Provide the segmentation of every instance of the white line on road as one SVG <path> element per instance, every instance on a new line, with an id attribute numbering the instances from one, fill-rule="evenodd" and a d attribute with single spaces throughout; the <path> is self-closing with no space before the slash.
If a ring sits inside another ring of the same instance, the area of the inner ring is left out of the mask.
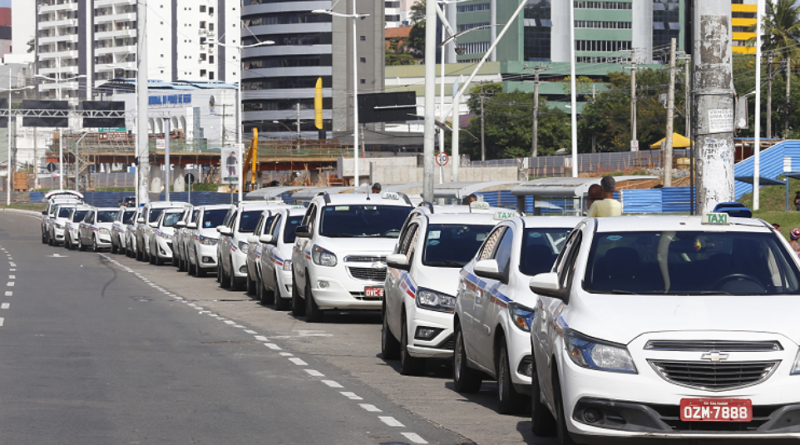
<path id="1" fill-rule="evenodd" d="M 227 320 L 223 322 L 226 324 L 233 325 L 235 324 L 235 322 L 230 320 Z"/>
<path id="2" fill-rule="evenodd" d="M 9 269 L 10 272 L 14 272 L 17 270 L 14 268 Z"/>
<path id="3" fill-rule="evenodd" d="M 4 323 L 4 319 L 2 318 L 0 318 L 0 327 L 2 327 Z"/>
<path id="4" fill-rule="evenodd" d="M 289 352 L 282 352 L 278 355 L 286 357 L 292 357 L 295 355 Z"/>
<path id="5" fill-rule="evenodd" d="M 16 267 L 16 264 L 12 262 L 10 262 L 9 265 L 11 267 Z"/>
<path id="6" fill-rule="evenodd" d="M 352 400 L 363 400 L 363 398 L 359 396 L 358 397 L 355 393 L 349 392 L 341 392 L 341 394 L 347 397 Z"/>
<path id="7" fill-rule="evenodd" d="M 255 336 L 255 339 L 258 341 L 263 341 L 261 342 L 268 341 L 268 338 L 263 336 Z"/>
<path id="8" fill-rule="evenodd" d="M 16 279 L 15 275 L 9 275 L 9 279 Z"/>
<path id="9" fill-rule="evenodd" d="M 429 443 L 422 438 L 422 437 L 415 433 L 411 432 L 403 432 L 402 435 L 414 443 L 421 444 L 426 444 Z"/>
<path id="10" fill-rule="evenodd" d="M 245 333 L 253 335 L 257 334 L 257 332 L 255 331 L 250 330 L 246 330 Z"/>
<path id="11" fill-rule="evenodd" d="M 318 371 L 311 369 L 305 369 L 306 372 L 310 375 L 314 377 L 324 377 L 324 374 Z"/>
<path id="12" fill-rule="evenodd" d="M 278 345 L 271 343 L 264 343 L 265 346 L 273 350 L 281 350 L 281 349 Z"/>
<path id="13" fill-rule="evenodd" d="M 379 419 L 387 425 L 391 427 L 406 427 L 403 424 L 394 418 L 389 416 L 379 416 Z"/>
<path id="14" fill-rule="evenodd" d="M 233 325 L 233 327 L 238 328 L 244 329 L 245 327 L 246 326 L 238 325 Z"/>
<path id="15" fill-rule="evenodd" d="M 5 296 L 13 296 L 13 292 L 11 291 L 6 291 L 5 294 Z"/>
<path id="16" fill-rule="evenodd" d="M 4 303 L 0 304 L 0 309 L 9 309 L 10 305 L 10 303 Z"/>
<path id="17" fill-rule="evenodd" d="M 382 410 L 378 408 L 374 405 L 370 404 L 359 404 L 363 409 L 369 412 L 382 412 Z"/>
<path id="18" fill-rule="evenodd" d="M 12 281 L 10 282 L 8 282 L 7 285 L 8 287 L 12 287 L 14 286 L 14 282 Z"/>
<path id="19" fill-rule="evenodd" d="M 332 388 L 342 388 L 344 387 L 340 384 L 334 381 L 330 380 L 322 380 L 322 382 Z"/>
<path id="20" fill-rule="evenodd" d="M 304 361 L 302 359 L 298 358 L 294 357 L 296 358 L 290 358 L 289 360 L 293 363 L 299 366 L 307 366 L 308 364 Z"/>

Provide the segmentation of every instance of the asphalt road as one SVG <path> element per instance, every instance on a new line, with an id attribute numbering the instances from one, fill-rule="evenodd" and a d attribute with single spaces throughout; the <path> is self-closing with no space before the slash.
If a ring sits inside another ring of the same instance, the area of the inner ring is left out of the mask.
<path id="1" fill-rule="evenodd" d="M 466 397 L 452 390 L 451 369 L 447 361 L 429 363 L 426 377 L 401 377 L 396 364 L 380 358 L 380 315 L 376 313 L 326 313 L 324 324 L 309 324 L 286 313 L 263 307 L 243 293 L 219 289 L 214 277 L 199 279 L 177 272 L 173 266 L 153 266 L 116 254 L 69 251 L 40 244 L 39 217 L 0 213 L 0 286 L 5 283 L 0 309 L 0 442 L 22 444 L 78 443 L 91 444 L 197 443 L 375 444 L 414 443 L 549 444 L 555 442 L 532 437 L 528 416 L 502 416 L 495 412 L 494 382 L 485 382 L 480 393 Z"/>

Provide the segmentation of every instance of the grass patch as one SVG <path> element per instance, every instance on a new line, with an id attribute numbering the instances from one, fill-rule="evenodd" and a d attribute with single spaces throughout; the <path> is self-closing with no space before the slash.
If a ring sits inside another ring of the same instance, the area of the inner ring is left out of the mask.
<path id="1" fill-rule="evenodd" d="M 4 204 L 0 205 L 0 207 L 4 208 L 24 210 L 36 211 L 40 212 L 45 210 L 48 204 L 44 203 L 31 203 L 29 204 L 12 204 L 7 206 Z"/>

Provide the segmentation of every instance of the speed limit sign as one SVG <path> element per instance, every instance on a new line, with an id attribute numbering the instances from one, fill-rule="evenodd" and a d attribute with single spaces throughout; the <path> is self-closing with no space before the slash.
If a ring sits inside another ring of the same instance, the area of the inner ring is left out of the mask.
<path id="1" fill-rule="evenodd" d="M 443 152 L 439 152 L 436 157 L 436 161 L 439 166 L 446 166 L 448 162 L 449 158 L 447 154 L 448 153 Z"/>

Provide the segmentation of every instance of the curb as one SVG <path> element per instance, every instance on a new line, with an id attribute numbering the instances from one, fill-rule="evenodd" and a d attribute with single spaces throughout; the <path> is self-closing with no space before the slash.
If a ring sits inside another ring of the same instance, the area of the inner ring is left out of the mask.
<path id="1" fill-rule="evenodd" d="M 39 217 L 42 216 L 40 212 L 26 210 L 20 209 L 14 209 L 2 208 L 0 211 L 5 212 L 22 214 L 30 216 L 35 216 Z"/>

